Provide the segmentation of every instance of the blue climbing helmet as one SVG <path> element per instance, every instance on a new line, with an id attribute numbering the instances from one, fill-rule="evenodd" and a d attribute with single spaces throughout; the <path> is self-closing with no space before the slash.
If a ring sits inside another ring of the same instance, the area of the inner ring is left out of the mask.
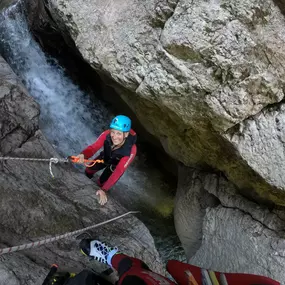
<path id="1" fill-rule="evenodd" d="M 110 125 L 110 129 L 114 129 L 119 131 L 126 132 L 130 131 L 131 127 L 131 121 L 129 117 L 122 115 L 117 115 L 112 121 Z"/>

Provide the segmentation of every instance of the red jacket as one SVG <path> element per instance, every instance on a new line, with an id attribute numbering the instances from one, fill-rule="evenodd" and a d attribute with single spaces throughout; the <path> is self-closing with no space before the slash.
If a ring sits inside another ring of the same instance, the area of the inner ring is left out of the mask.
<path id="1" fill-rule="evenodd" d="M 136 155 L 137 151 L 137 149 L 136 144 L 133 144 L 131 148 L 130 154 L 122 157 L 117 165 L 114 171 L 107 181 L 104 184 L 101 188 L 101 189 L 106 191 L 110 189 L 119 179 L 123 174 L 134 159 Z M 94 143 L 90 145 L 82 151 L 82 153 L 86 159 L 88 159 L 98 152 L 102 147 L 103 147 L 108 135 L 110 134 L 110 130 L 107 130 L 102 133 Z M 129 135 L 130 136 L 136 137 L 136 135 L 135 131 L 131 129 Z"/>

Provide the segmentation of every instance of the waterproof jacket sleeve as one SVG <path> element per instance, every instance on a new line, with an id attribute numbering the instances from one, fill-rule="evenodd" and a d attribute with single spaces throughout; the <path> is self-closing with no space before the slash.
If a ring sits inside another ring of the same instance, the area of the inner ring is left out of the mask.
<path id="1" fill-rule="evenodd" d="M 130 156 L 128 156 L 122 157 L 120 161 L 116 167 L 114 171 L 108 179 L 101 188 L 102 190 L 107 191 L 115 184 L 124 173 L 135 157 L 137 152 L 137 148 L 135 144 L 132 147 Z"/>
<path id="2" fill-rule="evenodd" d="M 88 159 L 93 156 L 96 152 L 104 146 L 104 142 L 107 136 L 110 132 L 111 131 L 107 130 L 103 132 L 94 143 L 90 145 L 81 152 L 81 154 L 83 154 L 85 159 Z"/>

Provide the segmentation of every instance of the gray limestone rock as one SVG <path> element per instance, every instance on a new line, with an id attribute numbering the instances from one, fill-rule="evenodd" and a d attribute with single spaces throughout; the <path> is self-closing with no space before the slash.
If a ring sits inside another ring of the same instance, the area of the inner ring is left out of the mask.
<path id="1" fill-rule="evenodd" d="M 180 171 L 180 180 L 176 199 L 175 222 L 177 231 L 187 255 L 189 263 L 205 268 L 225 272 L 238 272 L 264 275 L 279 281 L 285 285 L 284 267 L 285 263 L 284 246 L 285 241 L 284 220 L 284 210 L 271 210 L 248 200 L 241 196 L 235 186 L 222 176 L 183 167 Z"/>

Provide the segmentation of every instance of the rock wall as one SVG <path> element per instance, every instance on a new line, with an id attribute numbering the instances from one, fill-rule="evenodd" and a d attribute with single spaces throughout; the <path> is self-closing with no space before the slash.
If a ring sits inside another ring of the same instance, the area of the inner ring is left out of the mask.
<path id="1" fill-rule="evenodd" d="M 222 176 L 180 166 L 180 178 L 176 200 L 175 211 L 175 222 L 177 231 L 190 263 L 201 267 L 219 271 L 248 273 L 265 275 L 285 284 L 285 275 L 284 270 L 285 260 L 284 251 L 285 247 L 284 230 L 284 211 L 263 207 L 240 196 L 236 187 Z"/>

